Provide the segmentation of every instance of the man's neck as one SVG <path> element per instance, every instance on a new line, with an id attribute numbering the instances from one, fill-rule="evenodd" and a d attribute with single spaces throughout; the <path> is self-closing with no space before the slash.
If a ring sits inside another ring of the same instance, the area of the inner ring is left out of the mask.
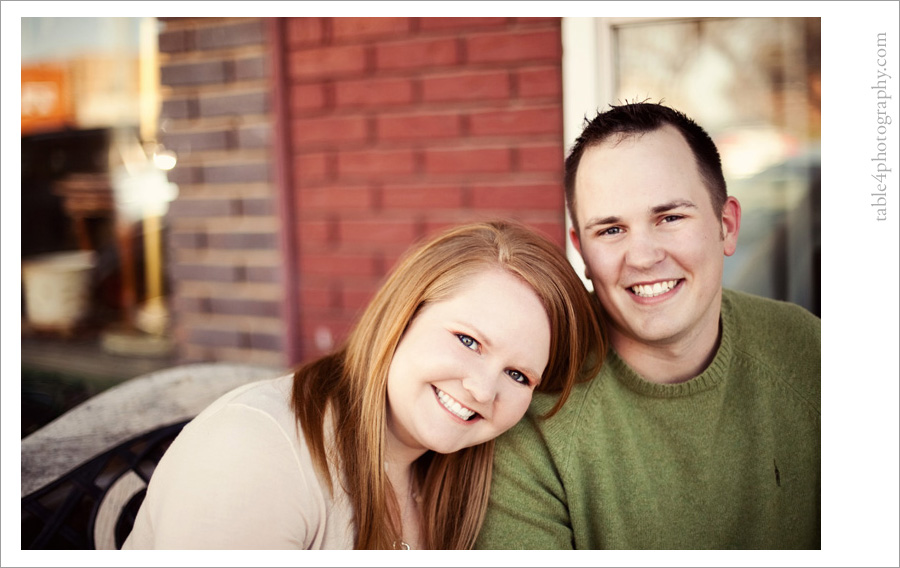
<path id="1" fill-rule="evenodd" d="M 620 357 L 646 381 L 658 384 L 671 384 L 685 382 L 701 374 L 713 360 L 718 349 L 720 336 L 720 327 L 716 327 L 713 333 L 699 334 L 693 337 L 688 337 L 669 342 L 647 343 L 622 333 L 614 329 L 610 330 L 610 341 Z"/>

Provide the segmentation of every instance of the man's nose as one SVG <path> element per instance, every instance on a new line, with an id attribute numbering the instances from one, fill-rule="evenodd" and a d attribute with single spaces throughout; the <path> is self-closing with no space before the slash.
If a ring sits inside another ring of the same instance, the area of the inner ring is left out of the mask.
<path id="1" fill-rule="evenodd" d="M 626 260 L 629 266 L 640 269 L 648 269 L 665 258 L 665 252 L 659 236 L 655 235 L 650 231 L 632 231 L 631 236 L 626 253 Z"/>

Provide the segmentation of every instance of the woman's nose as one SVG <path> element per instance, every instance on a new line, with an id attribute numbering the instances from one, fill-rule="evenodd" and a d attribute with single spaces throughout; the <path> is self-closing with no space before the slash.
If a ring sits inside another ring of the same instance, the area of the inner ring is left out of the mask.
<path id="1" fill-rule="evenodd" d="M 490 404 L 496 396 L 496 378 L 495 373 L 483 368 L 474 369 L 466 375 L 462 382 L 464 388 L 469 392 L 473 399 L 482 404 Z"/>

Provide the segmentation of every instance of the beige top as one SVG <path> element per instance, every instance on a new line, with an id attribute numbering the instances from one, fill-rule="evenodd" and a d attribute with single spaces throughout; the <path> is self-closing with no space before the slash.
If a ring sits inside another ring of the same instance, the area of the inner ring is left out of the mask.
<path id="1" fill-rule="evenodd" d="M 152 476 L 145 499 L 136 518 L 133 530 L 122 549 L 353 549 L 355 534 L 351 509 L 340 483 L 334 480 L 335 498 L 316 474 L 304 437 L 300 433 L 289 405 L 292 377 L 288 376 L 242 385 L 219 398 L 188 424 L 166 452 Z"/>

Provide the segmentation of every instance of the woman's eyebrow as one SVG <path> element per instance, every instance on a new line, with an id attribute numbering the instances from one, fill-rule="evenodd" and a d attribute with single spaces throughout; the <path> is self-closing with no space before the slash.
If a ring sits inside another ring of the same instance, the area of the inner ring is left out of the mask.
<path id="1" fill-rule="evenodd" d="M 458 321 L 457 324 L 463 328 L 468 328 L 469 331 L 475 335 L 477 340 L 483 344 L 486 348 L 491 349 L 492 347 L 492 343 L 488 336 L 482 332 L 478 327 L 468 322 Z M 520 366 L 516 365 L 520 368 L 518 370 L 537 381 L 541 380 L 541 374 L 536 372 L 536 370 L 526 365 Z"/>

